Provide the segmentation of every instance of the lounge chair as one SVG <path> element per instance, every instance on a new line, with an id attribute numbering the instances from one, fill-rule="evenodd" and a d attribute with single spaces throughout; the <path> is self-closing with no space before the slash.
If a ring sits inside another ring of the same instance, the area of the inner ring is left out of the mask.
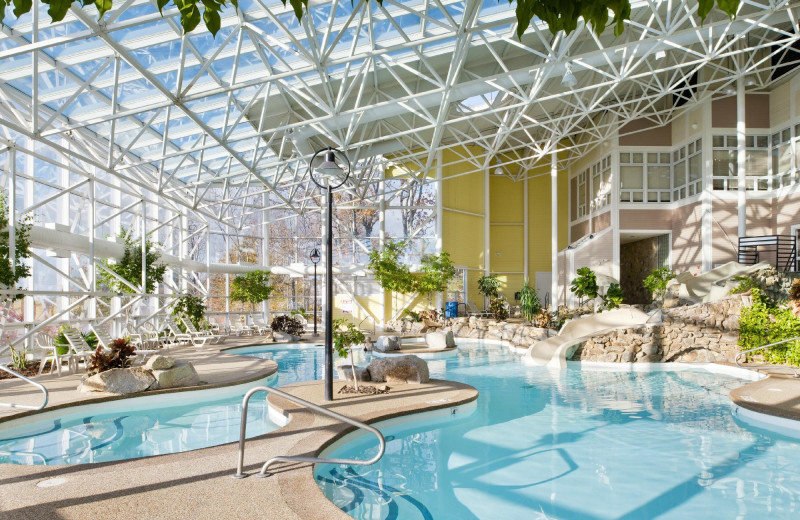
<path id="1" fill-rule="evenodd" d="M 79 331 L 72 327 L 62 327 L 62 333 L 67 340 L 71 348 L 71 363 L 77 373 L 78 365 L 82 360 L 87 368 L 88 366 L 88 358 L 95 352 L 85 340 Z"/>
<path id="2" fill-rule="evenodd" d="M 244 335 L 249 335 L 253 334 L 253 330 L 251 327 L 247 326 L 236 320 L 231 320 L 230 330 L 232 334 L 239 336 Z"/>
<path id="3" fill-rule="evenodd" d="M 467 301 L 466 306 L 467 316 L 486 317 L 491 317 L 491 312 L 478 310 L 477 306 L 471 301 Z"/>
<path id="4" fill-rule="evenodd" d="M 209 330 L 198 330 L 190 320 L 182 316 L 181 321 L 187 332 L 194 337 L 208 337 L 212 343 L 218 343 L 223 341 L 228 336 L 222 335 L 218 335 L 214 334 Z"/>
<path id="5" fill-rule="evenodd" d="M 222 325 L 218 323 L 216 317 L 212 316 L 208 316 L 207 320 L 209 324 L 209 327 L 212 333 L 220 335 L 224 334 L 226 335 L 230 335 L 230 331 L 226 325 Z"/>
<path id="6" fill-rule="evenodd" d="M 133 335 L 129 335 L 130 343 L 135 349 L 135 358 L 134 363 L 139 362 L 144 362 L 147 356 L 158 353 L 159 349 L 146 349 L 141 339 L 141 335 L 135 335 L 139 336 L 138 341 Z M 98 340 L 98 343 L 105 349 L 111 349 L 114 340 L 110 334 L 104 329 L 90 325 L 91 330 L 93 331 Z"/>
<path id="7" fill-rule="evenodd" d="M 253 324 L 254 329 L 256 333 L 261 334 L 268 334 L 271 330 L 270 326 L 266 322 L 262 315 L 252 315 L 251 317 Z"/>
<path id="8" fill-rule="evenodd" d="M 45 333 L 38 333 L 35 337 L 35 343 L 38 348 L 43 351 L 40 363 L 40 367 L 38 375 L 41 375 L 46 364 L 50 361 L 50 373 L 51 375 L 55 367 L 60 378 L 63 363 L 65 362 L 70 370 L 72 355 L 70 348 L 66 354 L 58 354 L 56 345 L 54 344 L 52 336 Z"/>
<path id="9" fill-rule="evenodd" d="M 165 323 L 164 331 L 166 332 L 166 340 L 175 345 L 189 345 L 194 343 L 190 334 L 182 332 L 174 322 L 170 318 Z"/>
<path id="10" fill-rule="evenodd" d="M 208 343 L 212 343 L 216 342 L 218 338 L 214 336 L 206 335 L 199 333 L 186 332 L 186 333 L 181 332 L 176 323 L 171 318 L 166 320 L 166 324 L 168 329 L 174 338 L 175 337 L 178 341 L 182 341 L 197 347 L 204 346 Z"/>

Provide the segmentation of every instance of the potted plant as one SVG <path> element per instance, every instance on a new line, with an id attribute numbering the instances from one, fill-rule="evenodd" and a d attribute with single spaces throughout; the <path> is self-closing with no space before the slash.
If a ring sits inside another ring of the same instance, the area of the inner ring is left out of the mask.
<path id="1" fill-rule="evenodd" d="M 284 339 L 290 341 L 297 341 L 302 333 L 304 328 L 304 327 L 300 320 L 293 316 L 285 315 L 279 315 L 274 317 L 270 325 L 273 332 L 273 340 Z M 289 336 L 285 338 L 280 338 L 281 333 Z"/>
<path id="2" fill-rule="evenodd" d="M 519 296 L 520 308 L 523 317 L 527 322 L 532 322 L 537 315 L 541 311 L 541 306 L 538 295 L 535 289 L 530 286 L 528 280 L 526 279 L 522 288 L 519 292 Z"/>
<path id="3" fill-rule="evenodd" d="M 349 367 L 351 369 L 354 383 L 355 390 L 358 391 L 358 380 L 353 353 L 353 346 L 363 344 L 365 340 L 364 334 L 352 323 L 347 322 L 341 318 L 334 321 L 333 326 L 333 347 L 339 356 L 346 359 L 350 357 L 351 363 Z M 346 371 L 348 366 L 344 365 L 339 368 Z"/>

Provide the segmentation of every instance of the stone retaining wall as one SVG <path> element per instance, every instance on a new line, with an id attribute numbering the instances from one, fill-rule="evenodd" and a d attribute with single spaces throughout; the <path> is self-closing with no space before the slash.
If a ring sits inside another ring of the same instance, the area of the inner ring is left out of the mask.
<path id="1" fill-rule="evenodd" d="M 737 344 L 739 333 L 739 316 L 745 296 L 735 295 L 716 303 L 708 304 L 699 304 L 663 310 L 663 323 L 620 330 L 593 337 L 581 345 L 572 356 L 572 360 L 614 362 L 711 362 L 718 361 L 733 362 L 735 356 L 740 350 Z"/>
<path id="2" fill-rule="evenodd" d="M 518 347 L 525 348 L 538 341 L 546 339 L 557 334 L 555 330 L 536 327 L 522 323 L 499 322 L 493 319 L 485 319 L 473 317 L 463 317 L 447 320 L 446 330 L 452 330 L 455 337 L 462 337 L 480 339 L 505 340 Z"/>

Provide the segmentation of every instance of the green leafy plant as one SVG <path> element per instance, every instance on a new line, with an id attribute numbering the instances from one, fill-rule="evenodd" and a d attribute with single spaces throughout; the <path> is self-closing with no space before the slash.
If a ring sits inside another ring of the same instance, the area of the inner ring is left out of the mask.
<path id="1" fill-rule="evenodd" d="M 500 285 L 500 281 L 493 275 L 483 276 L 477 280 L 478 288 L 479 292 L 484 296 L 488 298 L 496 298 L 498 295 Z"/>
<path id="2" fill-rule="evenodd" d="M 516 0 L 517 34 L 519 38 L 535 18 L 547 23 L 550 32 L 554 34 L 562 30 L 568 34 L 577 28 L 579 19 L 585 20 L 599 36 L 609 24 L 609 11 L 613 13 L 610 25 L 614 26 L 615 37 L 621 35 L 625 27 L 625 20 L 630 19 L 631 11 L 630 0 L 575 0 L 567 2 L 556 0 Z M 172 0 L 172 4 L 180 11 L 180 25 L 186 33 L 193 31 L 201 22 L 215 36 L 221 27 L 221 12 L 228 4 L 228 0 Z M 49 5 L 48 13 L 52 22 L 62 21 L 73 2 L 79 8 L 92 5 L 97 8 L 100 18 L 113 7 L 113 0 L 41 0 Z M 4 0 L 3 6 L 14 6 L 13 14 L 18 17 L 30 11 L 34 2 L 30 0 Z M 282 0 L 284 7 L 288 2 L 292 7 L 295 15 L 299 21 L 308 10 L 309 0 Z M 740 0 L 716 0 L 717 7 L 732 18 L 736 15 Z M 714 0 L 698 0 L 698 15 L 702 22 L 714 6 Z M 170 4 L 170 0 L 156 0 L 160 14 Z M 229 0 L 232 6 L 238 10 L 238 0 Z M 0 10 L 0 23 L 5 14 Z M 375 1 L 382 6 L 382 0 Z"/>
<path id="3" fill-rule="evenodd" d="M 548 328 L 552 325 L 553 319 L 553 314 L 547 309 L 541 309 L 536 315 L 533 320 L 536 326 L 542 328 Z"/>
<path id="4" fill-rule="evenodd" d="M 404 309 L 401 314 L 401 318 L 407 318 L 412 321 L 415 322 L 421 322 L 422 318 L 419 313 L 409 309 Z"/>
<path id="5" fill-rule="evenodd" d="M 421 274 L 415 280 L 414 286 L 416 291 L 422 295 L 428 295 L 429 302 L 432 294 L 445 292 L 449 281 L 453 279 L 456 274 L 456 270 L 448 253 L 444 251 L 438 254 L 424 255 L 421 259 Z"/>
<path id="6" fill-rule="evenodd" d="M 755 280 L 749 276 L 745 275 L 738 275 L 734 277 L 734 280 L 739 282 L 735 288 L 731 289 L 730 294 L 737 294 L 746 293 L 750 291 L 754 288 L 759 288 L 759 284 Z"/>
<path id="7" fill-rule="evenodd" d="M 623 301 L 624 296 L 621 288 L 619 284 L 615 283 L 611 283 L 606 293 L 602 298 L 603 302 L 603 308 L 607 310 L 619 308 Z"/>
<path id="8" fill-rule="evenodd" d="M 379 285 L 385 290 L 403 294 L 407 294 L 415 291 L 415 279 L 410 271 L 408 266 L 400 261 L 405 245 L 403 242 L 388 242 L 381 251 L 373 250 L 369 255 L 369 259 L 368 268 L 372 271 L 375 278 Z"/>
<path id="9" fill-rule="evenodd" d="M 177 300 L 171 314 L 177 318 L 185 318 L 191 321 L 194 326 L 200 330 L 205 316 L 206 307 L 203 299 L 197 296 L 191 295 L 185 295 Z M 182 326 L 179 320 L 177 325 Z"/>
<path id="10" fill-rule="evenodd" d="M 751 292 L 753 302 L 751 306 L 742 308 L 739 320 L 740 327 L 738 344 L 745 350 L 800 336 L 800 319 L 789 309 L 772 305 L 759 288 L 753 288 Z M 764 358 L 767 363 L 800 365 L 800 342 L 790 342 L 763 351 Z"/>
<path id="11" fill-rule="evenodd" d="M 28 352 L 27 346 L 24 344 L 21 350 L 16 349 L 15 347 L 10 345 L 9 347 L 11 355 L 12 363 L 12 368 L 18 372 L 22 371 L 28 368 L 29 363 L 27 358 Z"/>
<path id="12" fill-rule="evenodd" d="M 490 300 L 489 312 L 493 315 L 494 319 L 498 321 L 502 321 L 508 319 L 509 313 L 507 303 L 504 299 L 499 297 L 495 297 Z"/>
<path id="13" fill-rule="evenodd" d="M 70 327 L 70 325 L 66 324 L 59 327 L 57 335 L 53 338 L 53 342 L 56 347 L 56 353 L 59 355 L 63 355 L 68 353 L 70 349 L 70 345 L 63 331 L 65 327 Z M 91 349 L 95 349 L 98 344 L 98 339 L 93 331 L 81 332 L 80 333 L 84 340 Z"/>
<path id="14" fill-rule="evenodd" d="M 365 343 L 365 335 L 352 323 L 348 322 L 341 318 L 333 321 L 333 347 L 339 356 L 345 358 L 350 357 L 355 389 L 358 390 L 358 383 L 355 370 L 355 362 L 351 352 L 354 345 L 359 345 Z"/>
<path id="15" fill-rule="evenodd" d="M 127 368 L 131 363 L 131 356 L 135 356 L 135 348 L 130 345 L 127 338 L 118 338 L 113 341 L 109 352 L 104 352 L 99 346 L 89 358 L 87 367 L 89 375 L 93 375 L 99 373 L 115 368 Z"/>
<path id="16" fill-rule="evenodd" d="M 298 309 L 291 310 L 290 313 L 291 316 L 301 316 L 306 319 L 311 319 L 312 317 L 310 312 L 308 311 L 303 307 L 299 307 Z"/>
<path id="17" fill-rule="evenodd" d="M 528 280 L 526 279 L 521 290 L 520 289 L 518 299 L 520 303 L 520 309 L 524 319 L 527 321 L 532 322 L 539 313 L 541 309 L 541 305 L 539 299 L 538 294 L 535 289 L 530 286 Z"/>
<path id="18" fill-rule="evenodd" d="M 232 300 L 251 304 L 253 312 L 255 312 L 255 305 L 268 299 L 275 288 L 269 283 L 270 271 L 254 270 L 245 274 L 236 276 L 231 283 L 230 296 Z"/>
<path id="19" fill-rule="evenodd" d="M 102 260 L 103 269 L 98 271 L 98 280 L 115 292 L 122 293 L 131 293 L 138 292 L 130 286 L 140 288 L 142 281 L 142 249 L 140 240 L 135 238 L 131 232 L 122 227 L 117 237 L 124 241 L 124 251 L 123 256 L 118 262 L 112 259 Z M 145 239 L 145 285 L 143 289 L 145 293 L 151 294 L 155 292 L 156 284 L 162 283 L 166 270 L 166 265 L 158 263 L 161 253 L 156 250 L 157 244 Z M 110 273 L 110 271 L 129 283 L 124 283 Z"/>
<path id="20" fill-rule="evenodd" d="M 595 273 L 589 267 L 582 267 L 577 270 L 578 277 L 572 280 L 570 288 L 571 292 L 577 296 L 582 303 L 587 299 L 593 299 L 597 297 L 599 289 Z"/>
<path id="21" fill-rule="evenodd" d="M 654 301 L 662 301 L 665 295 L 668 282 L 675 277 L 674 271 L 666 267 L 663 267 L 652 270 L 650 274 L 642 281 L 642 284 L 647 291 L 650 292 Z"/>
<path id="22" fill-rule="evenodd" d="M 304 327 L 300 320 L 292 316 L 286 315 L 279 315 L 274 317 L 270 325 L 272 330 L 275 332 L 282 332 L 294 336 L 299 336 L 302 334 Z"/>
<path id="23" fill-rule="evenodd" d="M 30 230 L 32 226 L 32 218 L 29 214 L 14 224 L 14 258 L 11 258 L 9 225 L 10 221 L 8 204 L 5 192 L 0 192 L 0 288 L 7 290 L 20 289 L 17 285 L 21 280 L 30 276 L 30 267 L 23 262 L 30 258 Z M 0 297 L 7 302 L 18 300 L 22 298 L 22 293 Z"/>

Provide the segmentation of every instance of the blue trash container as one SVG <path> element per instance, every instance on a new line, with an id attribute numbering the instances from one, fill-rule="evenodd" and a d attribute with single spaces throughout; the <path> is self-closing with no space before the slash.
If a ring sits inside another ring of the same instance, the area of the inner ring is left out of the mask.
<path id="1" fill-rule="evenodd" d="M 458 318 L 458 301 L 448 301 L 445 305 L 445 318 Z"/>

